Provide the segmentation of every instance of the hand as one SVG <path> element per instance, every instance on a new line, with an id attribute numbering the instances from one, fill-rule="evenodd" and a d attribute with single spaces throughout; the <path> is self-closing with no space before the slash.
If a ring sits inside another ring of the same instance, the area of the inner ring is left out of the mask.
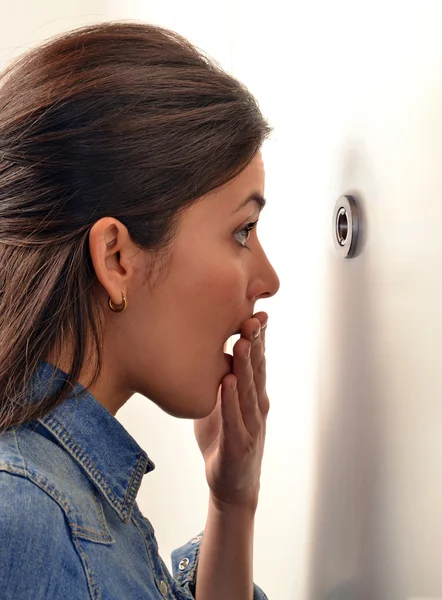
<path id="1" fill-rule="evenodd" d="M 205 462 L 206 475 L 211 494 L 211 500 L 221 508 L 233 505 L 247 507 L 256 510 L 259 491 L 259 483 L 266 431 L 266 420 L 269 409 L 269 402 L 266 391 L 265 344 L 265 331 L 268 315 L 261 311 L 245 322 L 241 330 L 241 337 L 234 346 L 232 372 L 224 377 L 221 384 L 215 409 L 208 417 L 195 421 L 194 428 L 197 441 Z M 260 334 L 256 339 L 254 335 L 255 330 L 260 330 Z M 250 357 L 246 354 L 250 348 Z"/>

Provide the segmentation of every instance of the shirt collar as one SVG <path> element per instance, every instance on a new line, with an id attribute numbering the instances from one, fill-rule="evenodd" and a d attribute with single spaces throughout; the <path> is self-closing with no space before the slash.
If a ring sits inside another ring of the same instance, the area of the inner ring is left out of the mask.
<path id="1" fill-rule="evenodd" d="M 132 508 L 144 474 L 153 470 L 155 466 L 142 449 L 116 418 L 85 389 L 78 382 L 72 393 L 64 402 L 49 413 L 38 420 L 55 436 L 61 445 L 83 470 L 117 513 L 124 523 L 130 520 Z M 46 361 L 41 361 L 33 379 L 32 397 L 39 398 L 46 391 L 54 391 L 54 386 L 59 386 L 68 375 Z"/>

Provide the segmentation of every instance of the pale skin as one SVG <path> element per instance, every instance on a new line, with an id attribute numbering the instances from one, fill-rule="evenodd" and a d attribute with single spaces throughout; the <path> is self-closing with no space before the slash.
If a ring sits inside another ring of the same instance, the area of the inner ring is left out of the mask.
<path id="1" fill-rule="evenodd" d="M 265 332 L 268 318 L 265 312 L 253 313 L 256 301 L 273 295 L 278 291 L 279 281 L 261 246 L 255 229 L 246 232 L 245 226 L 258 220 L 261 207 L 256 199 L 247 199 L 264 195 L 265 174 L 262 157 L 259 152 L 245 169 L 229 183 L 199 199 L 184 213 L 161 270 L 156 265 L 158 258 L 138 248 L 121 222 L 111 217 L 100 218 L 91 229 L 89 239 L 91 257 L 101 289 L 105 321 L 103 345 L 103 367 L 99 379 L 88 391 L 114 415 L 135 392 L 141 393 L 171 415 L 195 419 L 195 435 L 204 459 L 210 494 L 209 511 L 198 564 L 196 600 L 253 600 L 253 535 L 269 401 L 266 393 Z M 222 352 L 226 340 L 235 333 L 242 334 L 234 346 L 233 359 Z M 123 290 L 129 302 L 124 313 L 112 313 L 107 304 L 109 295 L 116 307 L 121 304 Z M 46 359 L 62 368 L 66 364 L 67 348 L 61 356 L 49 355 Z M 85 367 L 79 383 L 87 382 L 88 372 Z M 146 283 L 147 267 L 152 267 L 152 279 Z"/>

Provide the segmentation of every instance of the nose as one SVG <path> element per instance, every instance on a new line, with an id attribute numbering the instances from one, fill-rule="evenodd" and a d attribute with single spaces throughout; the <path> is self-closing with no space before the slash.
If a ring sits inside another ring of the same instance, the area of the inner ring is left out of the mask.
<path id="1" fill-rule="evenodd" d="M 255 301 L 260 299 L 269 298 L 275 295 L 278 291 L 280 287 L 280 280 L 274 268 L 270 262 L 262 247 L 260 247 L 260 251 L 255 254 L 256 260 L 254 274 L 251 278 L 249 286 L 249 298 Z"/>

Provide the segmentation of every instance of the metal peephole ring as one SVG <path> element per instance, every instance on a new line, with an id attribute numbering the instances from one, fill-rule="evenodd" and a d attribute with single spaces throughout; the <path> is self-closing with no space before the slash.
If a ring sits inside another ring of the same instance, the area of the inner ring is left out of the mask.
<path id="1" fill-rule="evenodd" d="M 347 195 L 342 195 L 338 200 L 335 207 L 333 218 L 333 235 L 335 247 L 338 253 L 344 258 L 350 258 L 354 256 L 357 245 L 359 230 L 359 220 L 357 206 L 355 199 L 351 196 Z"/>

